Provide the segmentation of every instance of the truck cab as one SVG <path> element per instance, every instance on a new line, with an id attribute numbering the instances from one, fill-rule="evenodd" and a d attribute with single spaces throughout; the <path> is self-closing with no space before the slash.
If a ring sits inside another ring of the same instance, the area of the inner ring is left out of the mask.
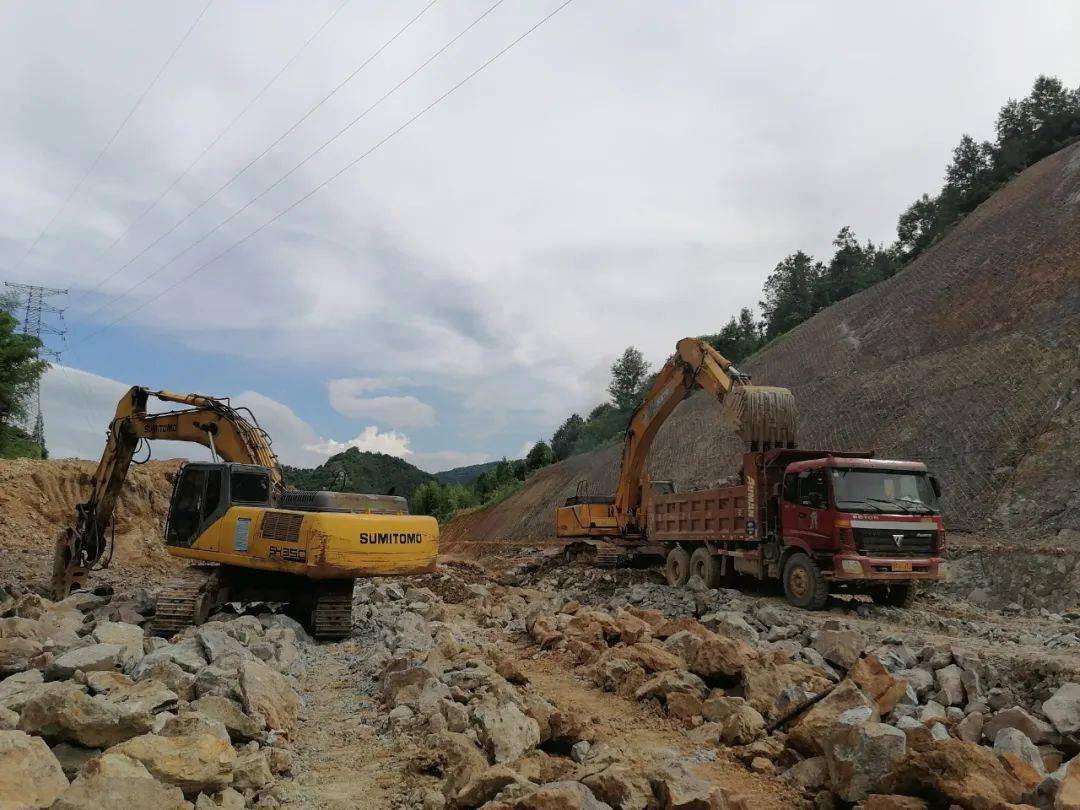
<path id="1" fill-rule="evenodd" d="M 913 582 L 941 579 L 944 550 L 944 531 L 938 504 L 940 484 L 921 462 L 882 460 L 870 457 L 826 454 L 816 458 L 801 459 L 787 464 L 773 505 L 773 527 L 782 549 L 778 565 L 789 600 L 809 607 L 824 599 L 821 588 L 869 592 L 880 603 L 902 605 L 909 601 Z"/>

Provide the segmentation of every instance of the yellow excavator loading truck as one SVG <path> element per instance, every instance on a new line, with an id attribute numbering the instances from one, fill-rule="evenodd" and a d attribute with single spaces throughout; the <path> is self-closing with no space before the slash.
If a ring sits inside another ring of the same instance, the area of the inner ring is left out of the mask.
<path id="1" fill-rule="evenodd" d="M 598 564 L 611 566 L 635 557 L 663 559 L 667 583 L 681 588 L 696 574 L 707 586 L 734 585 L 740 575 L 760 580 L 780 579 L 789 602 L 802 608 L 821 609 L 832 591 L 864 592 L 880 603 L 896 606 L 910 605 L 916 583 L 937 581 L 944 577 L 945 532 L 937 502 L 942 490 L 938 479 L 919 461 L 875 459 L 872 453 L 795 449 L 795 399 L 787 389 L 750 385 L 750 379 L 702 339 L 684 337 L 632 416 L 626 433 L 618 485 L 614 496 L 588 495 L 586 482 L 579 482 L 578 493 L 556 510 L 556 534 L 563 538 L 591 538 L 595 543 Z M 720 402 L 746 445 L 738 483 L 712 489 L 676 493 L 672 482 L 650 481 L 643 476 L 652 440 L 675 407 L 700 387 Z"/>
<path id="2" fill-rule="evenodd" d="M 85 585 L 91 571 L 108 564 L 112 551 L 110 531 L 119 493 L 141 441 L 164 439 L 202 444 L 221 462 L 184 464 L 176 474 L 164 536 L 167 553 L 199 562 L 159 592 L 152 629 L 168 636 L 190 625 L 202 623 L 214 609 L 228 602 L 286 602 L 318 639 L 344 638 L 351 632 L 352 590 L 356 578 L 385 575 L 414 575 L 435 570 L 439 527 L 433 517 L 409 515 L 407 501 L 398 496 L 288 489 L 269 438 L 249 411 L 236 410 L 225 399 L 132 387 L 119 402 L 87 500 L 77 506 L 75 523 L 56 542 L 52 587 L 58 599 Z M 146 413 L 149 397 L 186 406 L 166 413 Z"/>

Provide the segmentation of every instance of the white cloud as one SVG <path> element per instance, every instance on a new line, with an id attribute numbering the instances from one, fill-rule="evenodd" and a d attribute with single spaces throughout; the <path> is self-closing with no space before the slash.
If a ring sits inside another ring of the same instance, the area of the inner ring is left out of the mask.
<path id="1" fill-rule="evenodd" d="M 366 426 L 358 436 L 350 440 L 342 442 L 331 439 L 323 440 L 318 443 L 306 446 L 307 449 L 325 456 L 330 456 L 344 451 L 350 448 L 355 448 L 362 451 L 377 452 L 402 458 L 413 455 L 409 447 L 409 439 L 406 435 L 391 431 L 383 433 L 375 426 Z"/>
<path id="2" fill-rule="evenodd" d="M 329 401 L 334 410 L 345 416 L 362 420 L 372 420 L 380 424 L 395 427 L 424 427 L 433 425 L 436 420 L 435 408 L 411 395 L 383 395 L 371 397 L 363 396 L 367 392 L 396 388 L 408 382 L 402 378 L 392 379 L 366 377 L 333 379 L 328 382 Z"/>

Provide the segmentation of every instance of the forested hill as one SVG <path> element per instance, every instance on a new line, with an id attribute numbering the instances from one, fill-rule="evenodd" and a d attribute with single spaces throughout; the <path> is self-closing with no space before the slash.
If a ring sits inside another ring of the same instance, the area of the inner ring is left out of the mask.
<path id="1" fill-rule="evenodd" d="M 329 490 L 378 494 L 393 494 L 410 498 L 417 487 L 426 482 L 433 481 L 434 477 L 400 458 L 380 453 L 360 451 L 354 447 L 333 456 L 320 466 L 310 469 L 285 466 L 284 471 L 286 483 L 303 490 Z"/>
<path id="2" fill-rule="evenodd" d="M 473 483 L 484 473 L 494 469 L 500 463 L 496 460 L 473 465 L 463 466 L 440 472 L 434 474 L 435 478 L 442 484 L 458 484 L 467 486 Z"/>

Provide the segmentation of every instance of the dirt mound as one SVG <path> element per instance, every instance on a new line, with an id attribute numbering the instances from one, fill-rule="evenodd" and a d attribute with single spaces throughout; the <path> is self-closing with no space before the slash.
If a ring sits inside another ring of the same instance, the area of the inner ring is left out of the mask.
<path id="1" fill-rule="evenodd" d="M 943 508 L 950 527 L 1022 538 L 1035 536 L 1073 545 L 1080 544 L 1080 381 L 1080 143 L 1076 143 L 1029 168 L 959 224 L 949 236 L 898 275 L 825 310 L 743 364 L 756 383 L 791 388 L 797 400 L 800 446 L 874 451 L 883 456 L 924 460 L 937 472 L 945 485 Z M 619 462 L 619 448 L 607 448 L 562 462 L 535 474 L 524 489 L 494 507 L 458 518 L 443 533 L 449 548 L 464 540 L 537 540 L 553 536 L 553 509 L 585 478 L 595 494 L 612 492 Z M 739 452 L 739 441 L 722 425 L 716 403 L 699 393 L 681 405 L 657 436 L 648 468 L 652 479 L 673 479 L 681 490 L 711 484 L 728 477 Z"/>
<path id="2" fill-rule="evenodd" d="M 0 460 L 0 547 L 4 552 L 0 568 L 0 578 L 16 577 L 44 583 L 48 579 L 55 538 L 74 518 L 76 504 L 87 498 L 96 463 L 74 460 L 43 460 Z M 116 545 L 113 567 L 145 569 L 161 572 L 176 564 L 164 551 L 162 540 L 173 480 L 180 461 L 153 461 L 143 465 L 133 466 L 123 487 L 116 512 Z"/>

